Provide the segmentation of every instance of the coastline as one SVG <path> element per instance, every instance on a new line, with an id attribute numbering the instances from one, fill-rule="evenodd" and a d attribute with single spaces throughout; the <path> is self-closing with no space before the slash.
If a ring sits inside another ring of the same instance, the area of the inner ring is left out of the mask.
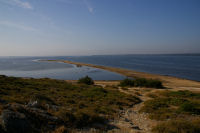
<path id="1" fill-rule="evenodd" d="M 74 62 L 66 60 L 39 60 L 41 61 L 45 61 L 62 62 L 64 63 L 76 65 L 77 67 L 86 66 L 101 69 L 116 73 L 129 77 L 138 78 L 159 79 L 158 80 L 162 81 L 165 87 L 174 89 L 179 90 L 187 90 L 200 91 L 200 82 L 191 80 L 185 79 L 169 76 L 160 75 L 156 74 L 152 74 L 143 72 L 133 71 L 135 70 L 130 70 L 122 68 L 118 68 L 105 66 L 91 64 L 76 62 Z M 112 82 L 111 80 L 110 82 Z"/>
<path id="2" fill-rule="evenodd" d="M 117 73 L 134 78 L 148 78 L 161 80 L 166 88 L 159 88 L 133 87 L 128 86 L 124 87 L 119 86 L 120 80 L 115 80 L 111 81 L 105 80 L 96 80 L 94 85 L 86 85 L 77 83 L 77 80 L 57 80 L 46 78 L 41 79 L 27 78 L 19 78 L 3 76 L 1 77 L 2 89 L 0 95 L 2 97 L 0 100 L 0 117 L 2 118 L 7 110 L 17 114 L 20 113 L 26 117 L 28 122 L 35 128 L 37 128 L 42 131 L 47 130 L 53 133 L 60 133 L 60 128 L 64 130 L 75 131 L 78 133 L 79 129 L 86 127 L 86 132 L 91 133 L 90 130 L 94 129 L 101 132 L 102 127 L 105 127 L 106 132 L 111 132 L 115 133 L 122 132 L 131 132 L 150 133 L 161 126 L 164 128 L 175 129 L 179 128 L 185 130 L 185 124 L 188 128 L 190 126 L 189 130 L 198 127 L 199 121 L 194 121 L 200 119 L 198 112 L 194 115 L 195 112 L 180 107 L 186 104 L 192 105 L 191 107 L 195 109 L 199 109 L 199 104 L 200 88 L 200 82 L 183 79 L 167 76 L 156 75 L 119 68 L 103 66 L 60 60 L 39 60 L 42 61 L 52 61 L 52 63 L 60 62 L 64 63 L 71 64 L 77 67 L 87 66 L 105 70 Z M 52 122 L 57 128 L 49 128 L 47 124 L 41 127 L 36 126 L 35 121 L 32 121 L 33 117 L 44 120 L 44 124 Z M 0 118 L 0 132 L 6 127 L 2 123 Z M 79 125 L 79 120 L 82 124 L 83 119 L 87 125 Z M 73 116 L 73 119 L 69 119 L 66 115 Z M 184 125 L 180 127 L 179 126 L 184 120 Z M 177 91 L 179 90 L 189 90 L 187 91 Z M 7 107 L 7 103 L 12 106 Z M 102 110 L 104 112 L 99 112 L 98 110 Z M 106 128 L 111 126 L 115 128 Z M 72 126 L 67 124 L 72 123 Z M 174 124 L 176 121 L 178 125 Z M 171 122 L 172 124 L 166 125 Z M 100 125 L 100 131 L 98 125 Z M 107 121 L 106 123 L 102 121 Z M 28 130 L 33 130 L 29 128 Z M 37 107 L 35 104 L 36 101 Z"/>

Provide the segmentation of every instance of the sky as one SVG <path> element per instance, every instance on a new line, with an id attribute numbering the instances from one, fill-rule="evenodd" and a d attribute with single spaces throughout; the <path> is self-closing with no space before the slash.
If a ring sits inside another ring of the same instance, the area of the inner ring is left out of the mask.
<path id="1" fill-rule="evenodd" d="M 200 53 L 200 0 L 0 0 L 0 56 L 43 56 L 84 55 L 133 54 L 155 54 L 186 53 Z"/>

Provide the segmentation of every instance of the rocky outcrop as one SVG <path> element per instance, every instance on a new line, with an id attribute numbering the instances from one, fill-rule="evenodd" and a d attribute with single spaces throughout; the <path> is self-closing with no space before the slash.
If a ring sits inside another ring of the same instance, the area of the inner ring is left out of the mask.
<path id="1" fill-rule="evenodd" d="M 2 125 L 0 125 L 0 133 L 5 133 L 3 129 Z"/>
<path id="2" fill-rule="evenodd" d="M 26 133 L 31 131 L 31 127 L 29 122 L 27 118 L 24 114 L 21 113 L 8 110 L 4 110 L 2 113 L 1 117 L 2 121 L 1 123 L 2 125 L 3 130 L 9 133 Z"/>
<path id="3" fill-rule="evenodd" d="M 50 131 L 55 129 L 57 125 L 62 125 L 63 123 L 60 119 L 50 114 L 45 110 L 43 110 L 34 106 L 17 104 L 8 104 L 2 112 L 0 118 L 0 125 L 1 123 L 0 130 L 1 131 L 0 133 L 4 131 L 7 133 L 25 133 L 40 132 L 41 130 L 46 131 Z M 2 130 L 1 128 L 2 126 Z"/>

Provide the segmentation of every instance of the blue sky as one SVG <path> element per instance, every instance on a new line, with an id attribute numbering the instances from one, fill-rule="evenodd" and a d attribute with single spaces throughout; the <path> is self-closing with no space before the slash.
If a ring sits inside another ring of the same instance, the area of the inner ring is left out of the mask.
<path id="1" fill-rule="evenodd" d="M 0 0 L 0 56 L 33 56 L 64 55 L 78 55 L 111 54 L 144 54 L 176 53 L 200 53 L 200 0 Z"/>

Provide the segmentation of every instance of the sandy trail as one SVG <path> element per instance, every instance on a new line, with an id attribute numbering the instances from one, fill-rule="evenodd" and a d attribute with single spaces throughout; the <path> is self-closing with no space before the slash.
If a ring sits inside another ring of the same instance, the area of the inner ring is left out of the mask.
<path id="1" fill-rule="evenodd" d="M 95 81 L 95 85 L 98 85 L 104 87 L 114 87 L 120 91 L 120 92 L 135 96 L 136 96 L 141 99 L 141 102 L 137 104 L 134 105 L 134 106 L 124 110 L 120 112 L 118 116 L 115 120 L 110 122 L 110 124 L 118 128 L 119 129 L 113 129 L 107 132 L 110 133 L 151 133 L 151 128 L 157 124 L 157 122 L 148 118 L 148 114 L 139 112 L 145 101 L 151 99 L 147 96 L 146 96 L 147 94 L 158 90 L 156 89 L 151 89 L 135 87 L 131 88 L 123 89 L 120 87 L 118 87 L 119 81 Z M 74 80 L 68 80 L 68 82 L 76 83 L 78 81 Z"/>
<path id="2" fill-rule="evenodd" d="M 126 90 L 122 90 L 124 89 L 119 88 L 119 92 L 120 91 L 124 93 L 133 95 L 138 94 L 137 97 L 139 97 L 142 101 L 141 103 L 134 105 L 134 106 L 123 111 L 122 111 L 117 119 L 110 124 L 112 124 L 119 128 L 114 130 L 115 133 L 151 133 L 151 128 L 157 124 L 157 122 L 148 118 L 148 114 L 139 112 L 139 111 L 143 105 L 145 100 L 151 99 L 146 96 L 146 94 L 150 92 L 149 91 L 145 91 L 146 88 L 129 88 Z"/>

